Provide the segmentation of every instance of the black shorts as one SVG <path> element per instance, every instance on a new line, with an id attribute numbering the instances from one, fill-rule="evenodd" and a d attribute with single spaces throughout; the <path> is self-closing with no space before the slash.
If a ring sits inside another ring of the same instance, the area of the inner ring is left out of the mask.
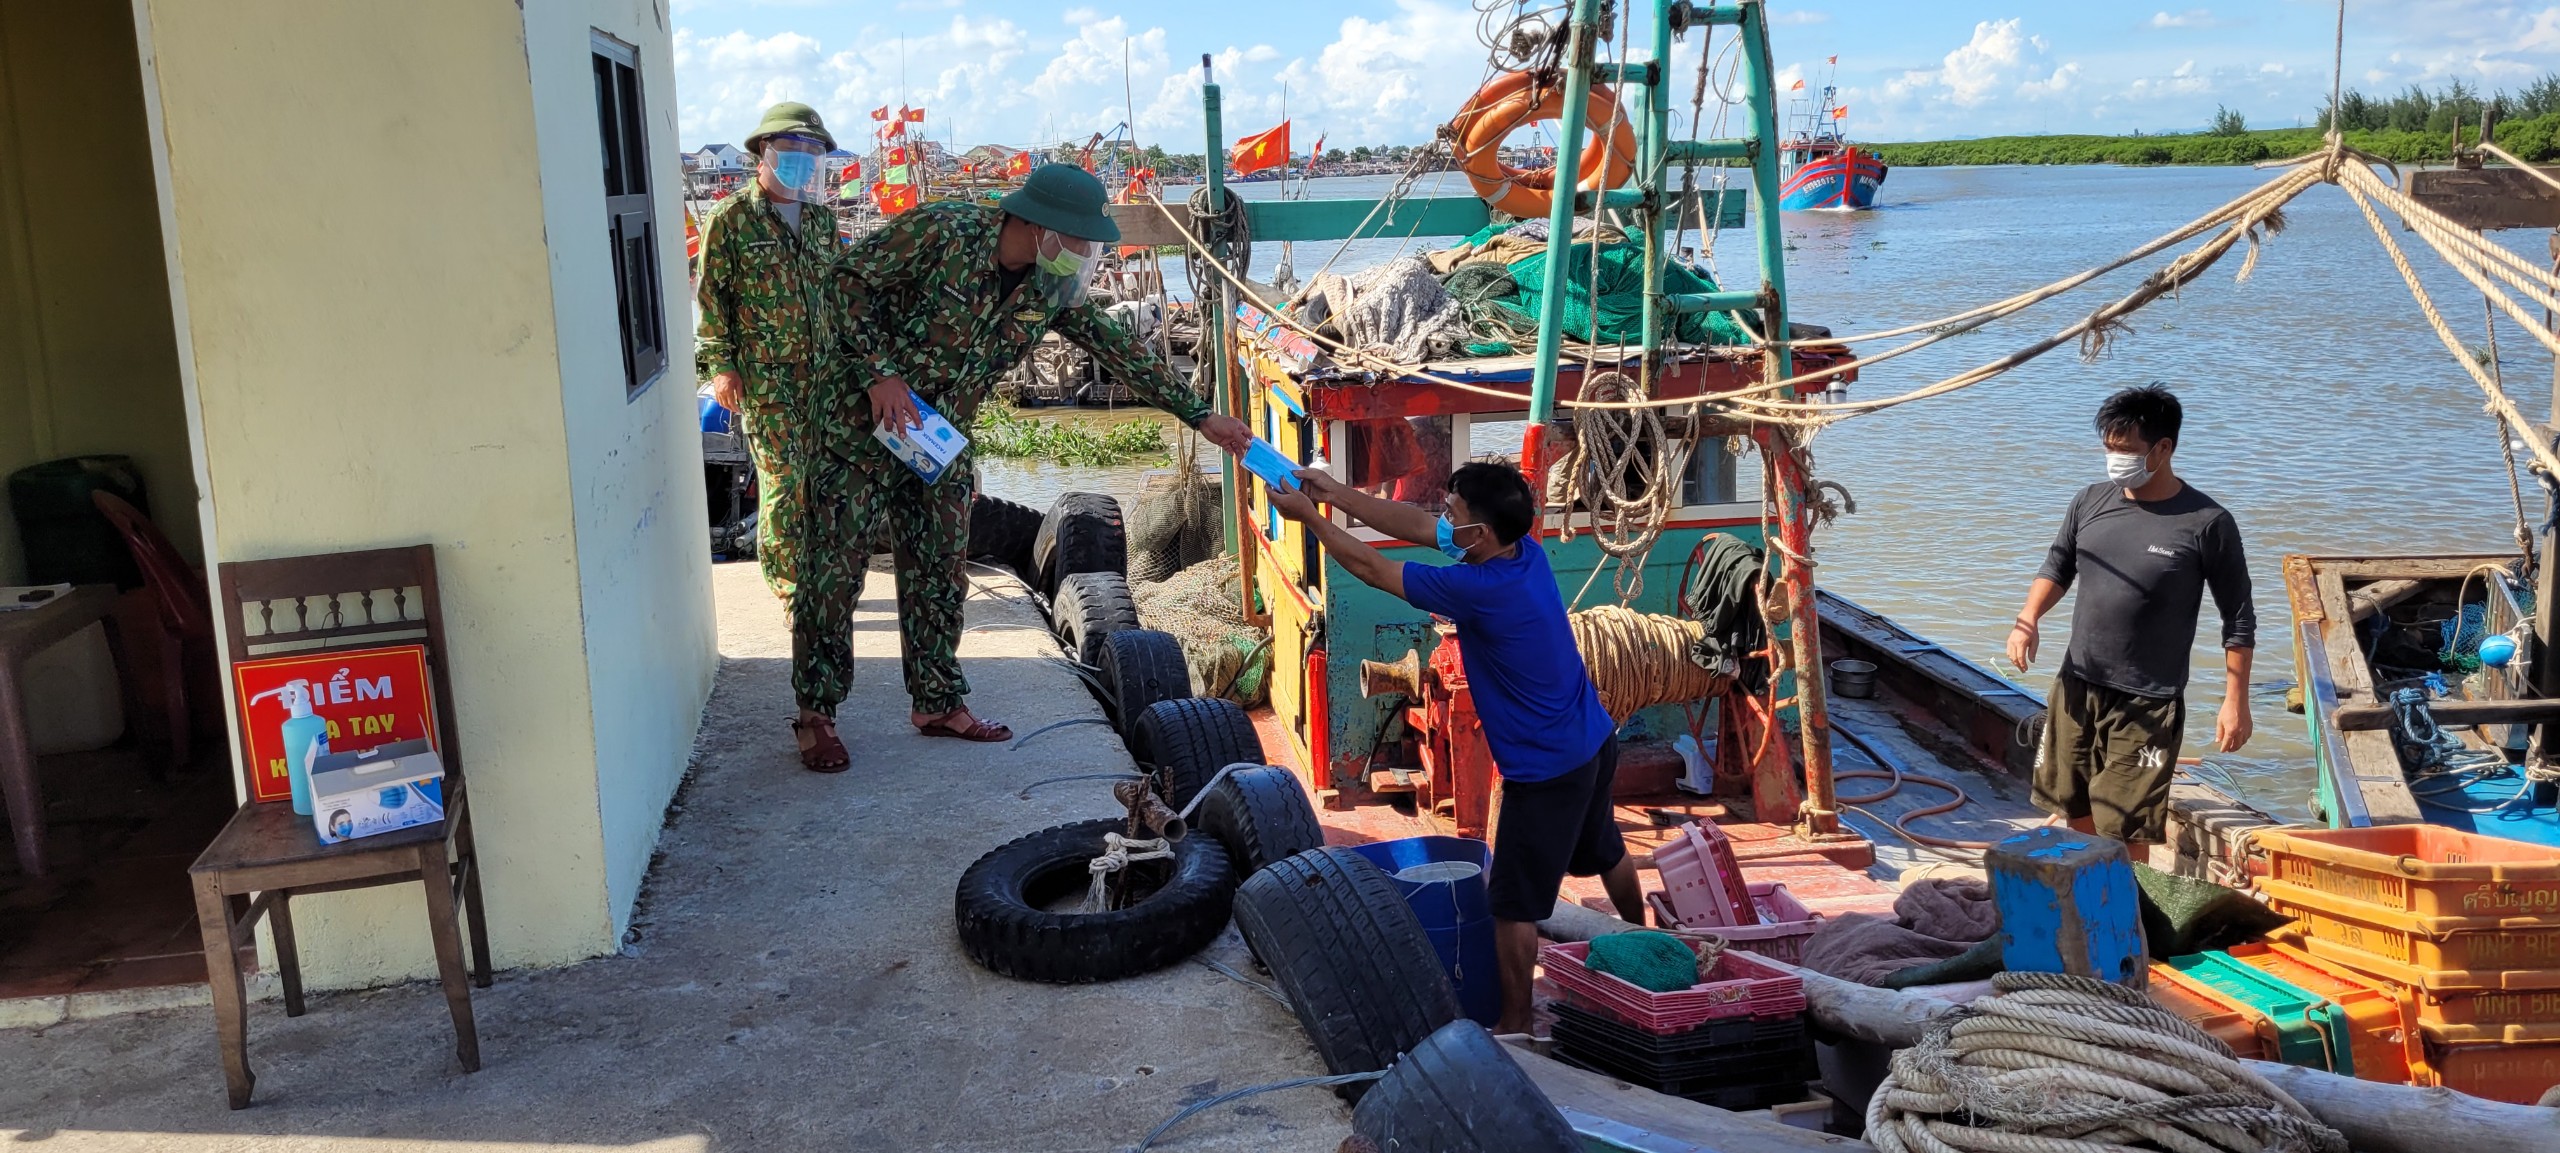
<path id="1" fill-rule="evenodd" d="M 1565 875 L 1595 876 L 1618 864 L 1627 853 L 1614 816 L 1611 794 L 1619 748 L 1613 734 L 1588 762 L 1561 776 L 1532 783 L 1504 782 L 1488 888 L 1489 912 L 1498 921 L 1539 922 L 1551 917 Z"/>
<path id="2" fill-rule="evenodd" d="M 2040 744 L 2032 777 L 2032 799 L 2043 811 L 2068 819 L 2090 819 L 2097 834 L 2131 842 L 2160 843 L 2164 838 L 2170 788 L 2181 743 L 2184 718 L 2183 697 L 2151 698 L 2088 682 L 2068 672 L 2059 673 L 2049 705 L 2045 740 Z"/>

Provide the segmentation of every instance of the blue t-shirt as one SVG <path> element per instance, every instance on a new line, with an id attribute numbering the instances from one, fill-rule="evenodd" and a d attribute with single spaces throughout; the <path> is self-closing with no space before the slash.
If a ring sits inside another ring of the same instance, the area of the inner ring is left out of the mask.
<path id="1" fill-rule="evenodd" d="M 1481 564 L 1426 565 L 1407 561 L 1402 572 L 1407 601 L 1450 620 L 1456 627 L 1464 668 L 1491 754 L 1505 780 L 1530 783 L 1562 776 L 1590 760 L 1616 728 L 1591 683 L 1568 622 L 1562 598 L 1544 550 L 1534 538 L 1523 538 L 1515 555 Z"/>

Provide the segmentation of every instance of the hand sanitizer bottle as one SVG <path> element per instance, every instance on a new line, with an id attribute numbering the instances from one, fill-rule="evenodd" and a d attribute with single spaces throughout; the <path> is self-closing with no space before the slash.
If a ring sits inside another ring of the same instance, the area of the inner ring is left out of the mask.
<path id="1" fill-rule="evenodd" d="M 252 703 L 269 696 L 277 696 L 289 715 L 281 730 L 288 771 L 292 807 L 297 814 L 307 816 L 313 813 L 314 805 L 309 774 L 310 763 L 316 758 L 328 754 L 328 721 L 313 714 L 310 684 L 306 679 L 296 679 L 250 698 Z"/>

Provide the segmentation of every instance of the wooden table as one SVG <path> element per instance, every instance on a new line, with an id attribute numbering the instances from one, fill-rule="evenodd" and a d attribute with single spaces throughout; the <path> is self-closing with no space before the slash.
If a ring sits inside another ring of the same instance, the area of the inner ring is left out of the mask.
<path id="1" fill-rule="evenodd" d="M 45 819 L 35 755 L 27 727 L 23 689 L 23 671 L 27 660 L 95 623 L 103 623 L 111 652 L 120 671 L 124 661 L 113 612 L 119 595 L 113 585 L 81 585 L 36 608 L 0 611 L 0 797 L 5 799 L 20 870 L 32 877 L 45 875 Z"/>

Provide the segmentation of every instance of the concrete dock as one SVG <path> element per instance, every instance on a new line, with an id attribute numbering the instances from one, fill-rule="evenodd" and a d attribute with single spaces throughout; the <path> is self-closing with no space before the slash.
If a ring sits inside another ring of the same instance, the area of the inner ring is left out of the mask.
<path id="1" fill-rule="evenodd" d="M 922 738 L 908 726 L 889 573 L 875 569 L 857 626 L 857 687 L 840 720 L 855 767 L 832 777 L 800 770 L 791 740 L 787 626 L 750 563 L 715 569 L 723 663 L 686 788 L 670 813 L 624 954 L 558 969 L 507 972 L 474 996 L 485 1066 L 461 1074 L 439 989 L 427 984 L 312 997 L 309 1014 L 290 1020 L 277 1000 L 253 1004 L 248 1031 L 257 1102 L 245 1112 L 226 1109 L 210 1009 L 182 1008 L 0 1033 L 0 1138 L 74 1150 L 646 1150 L 652 1153 L 868 1148 L 971 1151 L 1122 1151 L 1184 1105 L 1227 1090 L 1325 1072 L 1291 1014 L 1274 1000 L 1195 963 L 1107 986 L 1055 987 L 997 978 L 963 956 L 952 930 L 952 893 L 960 873 L 985 850 L 1026 831 L 1112 812 L 1107 781 L 1060 782 L 1017 796 L 1040 779 L 1129 767 L 1120 738 L 1100 723 L 1049 731 L 1021 749 Z M 1079 681 L 1047 657 L 1058 651 L 1017 583 L 979 573 L 962 654 L 979 714 L 1026 733 L 1057 720 L 1101 716 Z M 1157 1146 L 1170 1151 L 1335 1149 L 1348 1132 L 1348 1111 L 1322 1088 L 1260 1095 L 1191 1120 Z M 1233 928 L 1206 955 L 1251 973 Z"/>

